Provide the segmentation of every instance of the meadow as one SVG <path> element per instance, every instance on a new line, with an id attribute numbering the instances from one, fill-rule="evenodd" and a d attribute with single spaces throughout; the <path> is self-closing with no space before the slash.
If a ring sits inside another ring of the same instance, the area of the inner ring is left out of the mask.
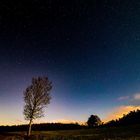
<path id="1" fill-rule="evenodd" d="M 140 140 L 140 127 L 139 125 L 135 125 L 135 126 L 124 127 L 120 127 L 114 128 L 116 127 L 108 128 L 100 128 L 88 129 L 72 130 L 68 130 L 50 131 L 36 131 L 32 132 L 32 138 L 31 136 L 30 140 Z M 4 133 L 0 135 L 0 140 L 24 140 L 24 136 L 25 132 L 10 132 L 8 133 Z"/>

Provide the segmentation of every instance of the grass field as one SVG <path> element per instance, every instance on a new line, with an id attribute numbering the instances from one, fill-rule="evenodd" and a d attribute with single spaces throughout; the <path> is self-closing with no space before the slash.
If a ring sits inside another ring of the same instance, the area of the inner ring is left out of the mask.
<path id="1" fill-rule="evenodd" d="M 73 130 L 55 131 L 49 131 L 33 132 L 32 135 L 31 140 L 140 140 L 140 126 L 130 126 L 132 127 L 128 127 L 112 128 L 105 128 L 91 129 Z M 0 136 L 0 140 L 24 140 L 23 135 L 24 135 L 23 131 L 22 133 L 18 133 L 14 132 L 16 133 L 6 133 Z"/>

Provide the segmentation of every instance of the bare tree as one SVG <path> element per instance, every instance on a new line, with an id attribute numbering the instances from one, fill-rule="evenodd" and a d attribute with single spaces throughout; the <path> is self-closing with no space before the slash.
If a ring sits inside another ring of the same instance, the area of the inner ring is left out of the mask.
<path id="1" fill-rule="evenodd" d="M 26 120 L 29 120 L 29 126 L 28 135 L 29 137 L 31 133 L 31 129 L 32 123 L 34 119 L 43 117 L 44 113 L 43 109 L 50 103 L 51 96 L 50 95 L 50 91 L 52 88 L 52 84 L 48 79 L 48 77 L 39 77 L 37 78 L 33 78 L 32 81 L 31 85 L 27 87 L 25 92 L 24 93 L 24 99 L 25 103 L 24 110 L 23 114 L 24 114 Z"/>

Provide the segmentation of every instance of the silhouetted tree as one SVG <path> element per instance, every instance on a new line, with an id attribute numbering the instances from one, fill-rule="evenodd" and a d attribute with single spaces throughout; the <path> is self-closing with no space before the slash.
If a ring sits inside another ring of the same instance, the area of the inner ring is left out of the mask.
<path id="1" fill-rule="evenodd" d="M 135 111 L 131 111 L 127 114 L 124 114 L 123 117 L 120 118 L 115 120 L 110 121 L 105 124 L 105 126 L 122 126 L 131 125 L 140 124 L 140 118 L 139 120 L 140 116 L 140 110 L 133 110 Z"/>
<path id="2" fill-rule="evenodd" d="M 101 124 L 101 122 L 100 118 L 96 115 L 91 115 L 88 119 L 87 123 L 90 128 L 97 126 Z"/>
<path id="3" fill-rule="evenodd" d="M 50 91 L 52 88 L 52 84 L 48 79 L 47 77 L 39 77 L 37 78 L 33 78 L 32 81 L 31 85 L 27 87 L 26 91 L 24 93 L 24 102 L 25 100 L 24 113 L 23 111 L 26 120 L 29 120 L 29 125 L 28 136 L 30 136 L 31 132 L 31 126 L 34 119 L 39 118 L 43 116 L 43 108 L 47 106 L 50 102 L 51 97 L 50 95 Z"/>

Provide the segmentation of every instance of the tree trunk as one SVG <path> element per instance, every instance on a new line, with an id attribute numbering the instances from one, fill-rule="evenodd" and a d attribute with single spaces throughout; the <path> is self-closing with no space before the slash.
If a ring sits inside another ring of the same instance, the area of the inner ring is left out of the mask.
<path id="1" fill-rule="evenodd" d="M 29 123 L 29 127 L 28 134 L 28 138 L 31 134 L 31 130 L 32 122 L 32 118 Z"/>

